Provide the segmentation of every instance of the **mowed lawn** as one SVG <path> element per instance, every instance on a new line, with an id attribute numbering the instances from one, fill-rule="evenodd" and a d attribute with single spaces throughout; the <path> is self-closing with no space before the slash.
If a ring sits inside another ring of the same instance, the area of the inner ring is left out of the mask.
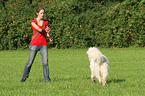
<path id="1" fill-rule="evenodd" d="M 88 58 L 86 54 L 87 49 L 49 49 L 48 53 L 49 55 L 49 63 L 51 82 L 44 82 L 43 73 L 43 69 L 41 57 L 40 53 L 38 52 L 32 67 L 29 77 L 26 82 L 22 83 L 23 82 L 20 82 L 23 72 L 25 66 L 28 59 L 29 54 L 29 50 L 24 50 L 4 51 L 0 51 L 0 96 L 145 96 L 145 49 L 143 48 L 137 48 L 115 49 L 110 49 L 100 48 L 100 51 L 106 56 L 107 56 L 110 62 L 109 76 L 108 76 L 106 85 L 104 86 L 103 86 L 97 82 L 96 83 L 92 83 L 90 77 L 90 73 L 89 62 Z"/>

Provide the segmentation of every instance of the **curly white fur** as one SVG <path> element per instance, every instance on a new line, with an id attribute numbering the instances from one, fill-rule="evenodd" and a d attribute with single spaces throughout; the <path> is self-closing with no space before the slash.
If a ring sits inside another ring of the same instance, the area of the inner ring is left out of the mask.
<path id="1" fill-rule="evenodd" d="M 98 48 L 92 47 L 90 47 L 87 52 L 90 63 L 91 74 L 91 78 L 94 83 L 95 81 L 95 77 L 97 77 L 99 81 L 100 84 L 102 82 L 103 85 L 107 84 L 106 83 L 106 79 L 108 75 L 109 65 L 109 61 L 106 56 L 105 56 L 100 52 Z"/>

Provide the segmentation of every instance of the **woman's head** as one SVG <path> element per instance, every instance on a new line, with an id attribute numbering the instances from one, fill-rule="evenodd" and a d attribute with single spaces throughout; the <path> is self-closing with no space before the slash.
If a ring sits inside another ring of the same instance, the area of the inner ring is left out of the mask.
<path id="1" fill-rule="evenodd" d="M 36 10 L 36 16 L 42 19 L 45 11 L 45 8 L 41 7 L 38 7 Z"/>

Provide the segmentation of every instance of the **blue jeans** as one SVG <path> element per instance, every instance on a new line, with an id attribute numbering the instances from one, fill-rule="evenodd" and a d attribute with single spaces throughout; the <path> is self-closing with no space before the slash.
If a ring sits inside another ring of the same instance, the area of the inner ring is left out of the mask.
<path id="1" fill-rule="evenodd" d="M 28 78 L 29 74 L 30 71 L 34 60 L 36 55 L 38 51 L 40 51 L 42 58 L 43 68 L 44 80 L 46 81 L 50 81 L 49 73 L 48 60 L 48 53 L 47 46 L 36 46 L 30 45 L 30 48 L 29 59 L 26 65 L 23 73 L 23 77 L 21 78 Z"/>

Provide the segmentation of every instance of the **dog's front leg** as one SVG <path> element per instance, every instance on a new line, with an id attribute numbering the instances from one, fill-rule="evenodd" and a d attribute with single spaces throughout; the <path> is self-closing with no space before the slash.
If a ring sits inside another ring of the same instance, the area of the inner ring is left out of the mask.
<path id="1" fill-rule="evenodd" d="M 93 83 L 96 81 L 95 78 L 95 73 L 93 63 L 92 65 L 93 62 L 90 63 L 91 75 L 91 79 Z"/>
<path id="2" fill-rule="evenodd" d="M 92 75 L 91 74 L 91 79 L 93 83 L 96 81 L 94 76 Z"/>

